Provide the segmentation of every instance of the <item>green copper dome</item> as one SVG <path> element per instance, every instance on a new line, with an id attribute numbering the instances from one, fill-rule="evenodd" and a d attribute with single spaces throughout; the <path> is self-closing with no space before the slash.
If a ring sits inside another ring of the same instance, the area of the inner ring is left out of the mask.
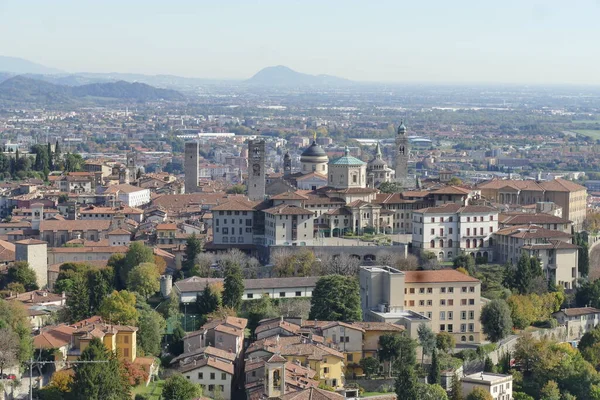
<path id="1" fill-rule="evenodd" d="M 358 166 L 365 165 L 366 163 L 359 159 L 350 155 L 349 154 L 349 150 L 347 146 L 345 148 L 345 155 L 336 159 L 333 160 L 329 163 L 332 165 L 339 165 Z"/>

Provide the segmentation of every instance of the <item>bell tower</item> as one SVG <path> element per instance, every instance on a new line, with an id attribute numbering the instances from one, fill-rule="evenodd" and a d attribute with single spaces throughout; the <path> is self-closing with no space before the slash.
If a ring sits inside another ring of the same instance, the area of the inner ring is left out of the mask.
<path id="1" fill-rule="evenodd" d="M 398 129 L 395 142 L 396 148 L 395 155 L 396 153 L 395 168 L 395 177 L 396 181 L 401 183 L 406 181 L 408 174 L 409 144 L 407 134 L 406 136 L 407 129 L 402 120 Z"/>
<path id="2" fill-rule="evenodd" d="M 255 201 L 261 201 L 265 199 L 266 181 L 265 169 L 266 165 L 265 155 L 265 142 L 257 139 L 257 140 L 249 140 L 248 165 L 248 173 L 247 186 L 249 199 Z"/>
<path id="3" fill-rule="evenodd" d="M 291 167 L 292 169 L 291 162 L 291 158 L 288 151 L 287 153 L 287 150 L 283 158 L 283 166 L 284 176 L 288 176 L 291 175 Z"/>
<path id="4" fill-rule="evenodd" d="M 285 380 L 285 363 L 288 361 L 279 354 L 273 354 L 265 364 L 265 391 L 269 399 L 270 398 L 274 398 L 282 396 L 285 394 L 286 385 Z"/>

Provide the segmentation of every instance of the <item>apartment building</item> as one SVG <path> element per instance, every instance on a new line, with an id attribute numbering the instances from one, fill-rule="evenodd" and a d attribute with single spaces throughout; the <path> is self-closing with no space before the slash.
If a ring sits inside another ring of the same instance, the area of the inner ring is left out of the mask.
<path id="1" fill-rule="evenodd" d="M 424 208 L 413 212 L 413 224 L 412 239 L 413 247 L 427 251 L 434 252 L 440 261 L 450 261 L 458 255 L 464 252 L 476 257 L 481 257 L 490 261 L 494 259 L 492 234 L 498 229 L 498 211 L 494 208 L 486 206 L 464 206 L 454 203 L 448 203 L 440 206 Z"/>
<path id="2" fill-rule="evenodd" d="M 476 388 L 480 388 L 491 395 L 492 400 L 512 400 L 513 379 L 512 375 L 505 375 L 486 372 L 481 372 L 461 377 L 463 396 L 467 396 Z"/>
<path id="3" fill-rule="evenodd" d="M 361 267 L 359 275 L 363 317 L 365 321 L 390 322 L 404 326 L 411 337 L 415 337 L 419 325 L 423 323 L 430 326 L 435 333 L 446 331 L 453 335 L 458 343 L 480 343 L 483 338 L 479 320 L 481 308 L 481 282 L 477 279 L 453 270 L 401 271 L 387 266 L 374 266 L 372 267 Z"/>
<path id="4" fill-rule="evenodd" d="M 596 328 L 600 323 L 600 310 L 592 307 L 581 307 L 577 308 L 562 309 L 552 314 L 557 320 L 559 324 L 566 327 L 568 339 L 579 339 L 586 333 Z"/>
<path id="5" fill-rule="evenodd" d="M 254 208 L 256 203 L 243 198 L 234 198 L 224 203 L 212 207 L 213 221 L 213 244 L 223 245 L 253 244 L 253 230 L 255 214 L 257 212 Z"/>
<path id="6" fill-rule="evenodd" d="M 499 228 L 522 225 L 536 225 L 545 229 L 559 231 L 570 234 L 572 231 L 572 222 L 564 218 L 544 213 L 501 213 L 499 216 Z"/>
<path id="7" fill-rule="evenodd" d="M 265 217 L 265 245 L 276 245 L 309 246 L 313 244 L 314 232 L 314 225 L 313 212 L 298 206 L 285 204 L 282 204 L 263 210 Z"/>
<path id="8" fill-rule="evenodd" d="M 500 229 L 494 235 L 494 239 L 498 262 L 516 264 L 521 256 L 522 252 L 526 252 L 529 256 L 538 258 L 540 262 L 546 278 L 554 283 L 567 289 L 575 288 L 579 275 L 578 268 L 579 246 L 573 244 L 571 234 L 558 230 L 547 229 L 536 225 L 516 225 Z"/>
<path id="9" fill-rule="evenodd" d="M 568 180 L 558 178 L 553 180 L 540 182 L 531 180 L 505 180 L 495 179 L 478 185 L 478 190 L 480 188 L 482 197 L 494 202 L 502 204 L 517 204 L 526 205 L 535 204 L 539 202 L 553 202 L 562 208 L 562 217 L 573 222 L 574 228 L 578 231 L 582 229 L 582 224 L 586 217 L 587 199 L 587 190 L 585 187 Z"/>

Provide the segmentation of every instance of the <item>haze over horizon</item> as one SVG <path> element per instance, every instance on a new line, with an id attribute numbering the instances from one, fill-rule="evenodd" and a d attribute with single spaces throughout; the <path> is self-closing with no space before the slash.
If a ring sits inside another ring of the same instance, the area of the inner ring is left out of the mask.
<path id="1" fill-rule="evenodd" d="M 378 2 L 342 1 L 321 2 L 310 0 L 299 2 L 264 1 L 252 4 L 239 0 L 220 2 L 177 0 L 167 3 L 154 0 L 119 2 L 112 0 L 96 3 L 67 0 L 50 2 L 0 2 L 0 36 L 12 39 L 0 45 L 0 54 L 22 58 L 69 72 L 112 72 L 173 75 L 218 79 L 247 79 L 266 66 L 284 65 L 302 73 L 331 75 L 358 81 L 457 83 L 600 84 L 600 77 L 596 72 L 600 54 L 594 51 L 600 30 L 595 20 L 600 10 L 600 1 L 585 0 L 572 4 L 555 1 L 528 3 L 512 0 L 496 3 L 472 1 L 446 2 L 438 0 L 424 3 L 383 0 Z"/>

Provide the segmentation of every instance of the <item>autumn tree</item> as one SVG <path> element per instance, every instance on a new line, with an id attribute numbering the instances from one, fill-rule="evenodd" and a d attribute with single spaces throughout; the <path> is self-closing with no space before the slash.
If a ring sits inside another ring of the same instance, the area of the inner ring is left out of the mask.
<path id="1" fill-rule="evenodd" d="M 139 316 L 136 306 L 136 298 L 134 293 L 123 290 L 121 291 L 113 291 L 111 295 L 104 299 L 99 309 L 99 314 L 104 320 L 115 324 L 136 326 Z"/>
<path id="2" fill-rule="evenodd" d="M 138 293 L 145 298 L 148 298 L 160 290 L 160 276 L 157 268 L 155 264 L 147 262 L 144 262 L 134 267 L 129 273 L 127 280 L 127 289 Z"/>

